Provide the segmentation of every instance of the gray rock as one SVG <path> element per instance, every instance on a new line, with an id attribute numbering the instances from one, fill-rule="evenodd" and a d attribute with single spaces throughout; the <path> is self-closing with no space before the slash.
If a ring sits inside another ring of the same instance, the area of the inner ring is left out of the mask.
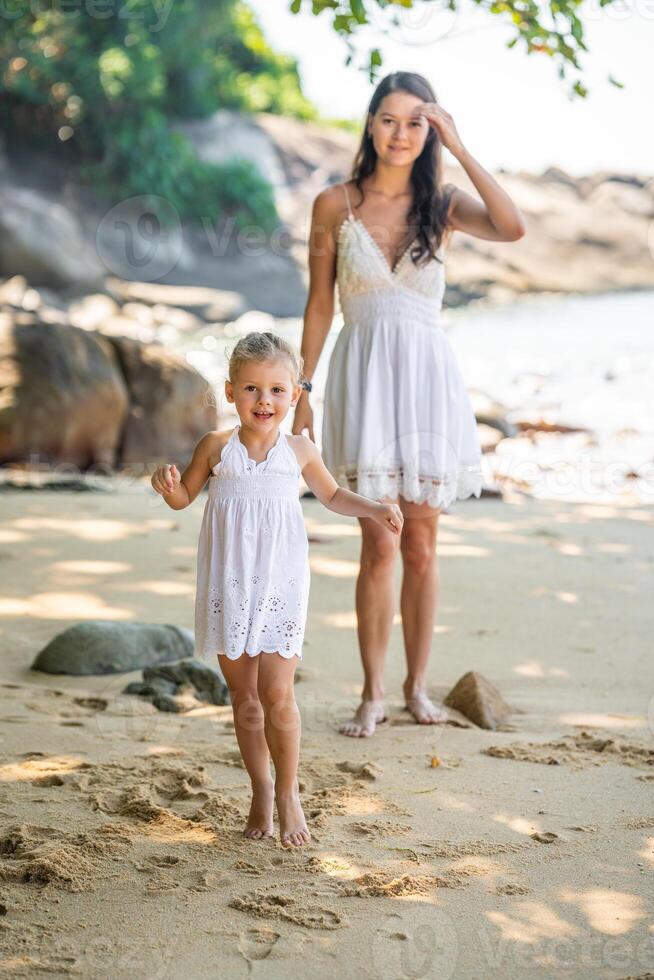
<path id="1" fill-rule="evenodd" d="M 96 288 L 104 283 L 105 272 L 95 252 L 91 247 L 75 214 L 70 208 L 33 188 L 3 185 L 0 189 L 0 274 L 9 277 L 18 273 L 24 275 L 34 285 L 56 288 L 74 285 L 78 288 Z"/>
<path id="2" fill-rule="evenodd" d="M 194 656 L 194 637 L 192 631 L 172 625 L 135 622 L 131 623 L 97 620 L 77 624 L 56 635 L 39 653 L 32 664 L 31 669 L 53 674 L 88 675 L 102 675 L 127 672 Z"/>
<path id="3" fill-rule="evenodd" d="M 443 703 L 447 706 L 455 709 L 480 727 L 493 730 L 505 721 L 511 712 L 511 708 L 504 702 L 501 695 L 491 682 L 477 672 L 471 671 L 463 675 L 447 695 Z"/>
<path id="4" fill-rule="evenodd" d="M 192 709 L 203 703 L 222 705 L 229 703 L 229 695 L 227 686 L 217 664 L 215 667 L 193 658 L 163 664 L 147 667 L 143 670 L 143 682 L 134 682 L 127 685 L 123 693 L 134 694 L 151 701 L 158 710 L 163 711 L 181 713 Z"/>

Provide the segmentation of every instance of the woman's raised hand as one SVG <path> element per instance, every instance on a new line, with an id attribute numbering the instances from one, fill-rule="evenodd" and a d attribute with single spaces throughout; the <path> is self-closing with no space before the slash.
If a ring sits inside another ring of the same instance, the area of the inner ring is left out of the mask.
<path id="1" fill-rule="evenodd" d="M 151 478 L 151 484 L 155 491 L 161 495 L 174 492 L 181 482 L 181 476 L 175 464 L 167 464 L 157 468 Z"/>
<path id="2" fill-rule="evenodd" d="M 393 533 L 399 535 L 402 530 L 404 519 L 403 513 L 398 505 L 393 503 L 380 503 L 378 511 L 373 515 L 375 520 Z"/>

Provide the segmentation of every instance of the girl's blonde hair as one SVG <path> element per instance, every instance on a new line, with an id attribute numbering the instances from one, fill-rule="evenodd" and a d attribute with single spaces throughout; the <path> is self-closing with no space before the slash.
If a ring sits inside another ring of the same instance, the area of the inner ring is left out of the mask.
<path id="1" fill-rule="evenodd" d="M 303 367 L 303 359 L 295 347 L 283 338 L 268 331 L 263 332 L 250 332 L 237 342 L 230 355 L 228 368 L 229 380 L 233 383 L 241 367 L 248 362 L 274 361 L 282 359 L 287 362 L 294 384 L 298 384 L 301 378 Z"/>

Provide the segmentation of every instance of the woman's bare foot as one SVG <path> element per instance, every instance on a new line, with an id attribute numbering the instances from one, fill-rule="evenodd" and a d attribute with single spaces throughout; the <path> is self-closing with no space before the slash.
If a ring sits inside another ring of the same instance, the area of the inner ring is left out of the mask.
<path id="1" fill-rule="evenodd" d="M 250 839 L 256 840 L 273 835 L 273 813 L 274 787 L 272 781 L 266 786 L 253 788 L 251 804 L 247 822 L 243 834 Z"/>
<path id="2" fill-rule="evenodd" d="M 301 847 L 308 843 L 311 838 L 305 819 L 298 792 L 294 791 L 291 792 L 276 792 L 275 796 L 280 827 L 280 839 L 283 847 Z"/>
<path id="3" fill-rule="evenodd" d="M 368 737 L 374 734 L 377 724 L 387 721 L 383 701 L 364 699 L 360 704 L 353 718 L 339 726 L 339 732 L 345 735 L 353 737 Z"/>
<path id="4" fill-rule="evenodd" d="M 409 695 L 405 687 L 405 703 L 406 708 L 412 715 L 418 724 L 436 724 L 445 722 L 449 720 L 449 715 L 445 708 L 434 705 L 425 692 L 423 691 L 414 692 Z"/>

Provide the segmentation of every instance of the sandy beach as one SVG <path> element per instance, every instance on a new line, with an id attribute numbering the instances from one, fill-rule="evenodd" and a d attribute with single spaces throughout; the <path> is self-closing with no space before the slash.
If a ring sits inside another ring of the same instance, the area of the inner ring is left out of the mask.
<path id="1" fill-rule="evenodd" d="M 0 596 L 1 690 L 0 975 L 102 978 L 305 977 L 645 977 L 654 969 L 654 805 L 654 675 L 649 604 L 654 563 L 653 510 L 623 495 L 613 505 L 536 499 L 520 494 L 460 502 L 439 521 L 441 595 L 430 678 L 432 695 L 443 696 L 465 671 L 476 669 L 496 685 L 515 712 L 501 732 L 456 725 L 418 727 L 399 702 L 403 660 L 399 603 L 386 672 L 389 718 L 373 739 L 345 739 L 335 729 L 356 703 L 360 680 L 353 601 L 360 540 L 358 522 L 330 513 L 312 499 L 302 501 L 311 544 L 312 587 L 304 656 L 296 687 L 303 723 L 300 778 L 312 843 L 290 853 L 275 840 L 251 842 L 240 837 L 249 795 L 228 707 L 204 707 L 186 715 L 169 715 L 121 690 L 141 672 L 111 677 L 53 677 L 29 670 L 34 656 L 58 631 L 86 619 L 163 622 L 192 627 L 196 544 L 204 497 L 186 511 L 172 512 L 146 486 L 110 493 L 3 492 L 0 499 Z"/>

